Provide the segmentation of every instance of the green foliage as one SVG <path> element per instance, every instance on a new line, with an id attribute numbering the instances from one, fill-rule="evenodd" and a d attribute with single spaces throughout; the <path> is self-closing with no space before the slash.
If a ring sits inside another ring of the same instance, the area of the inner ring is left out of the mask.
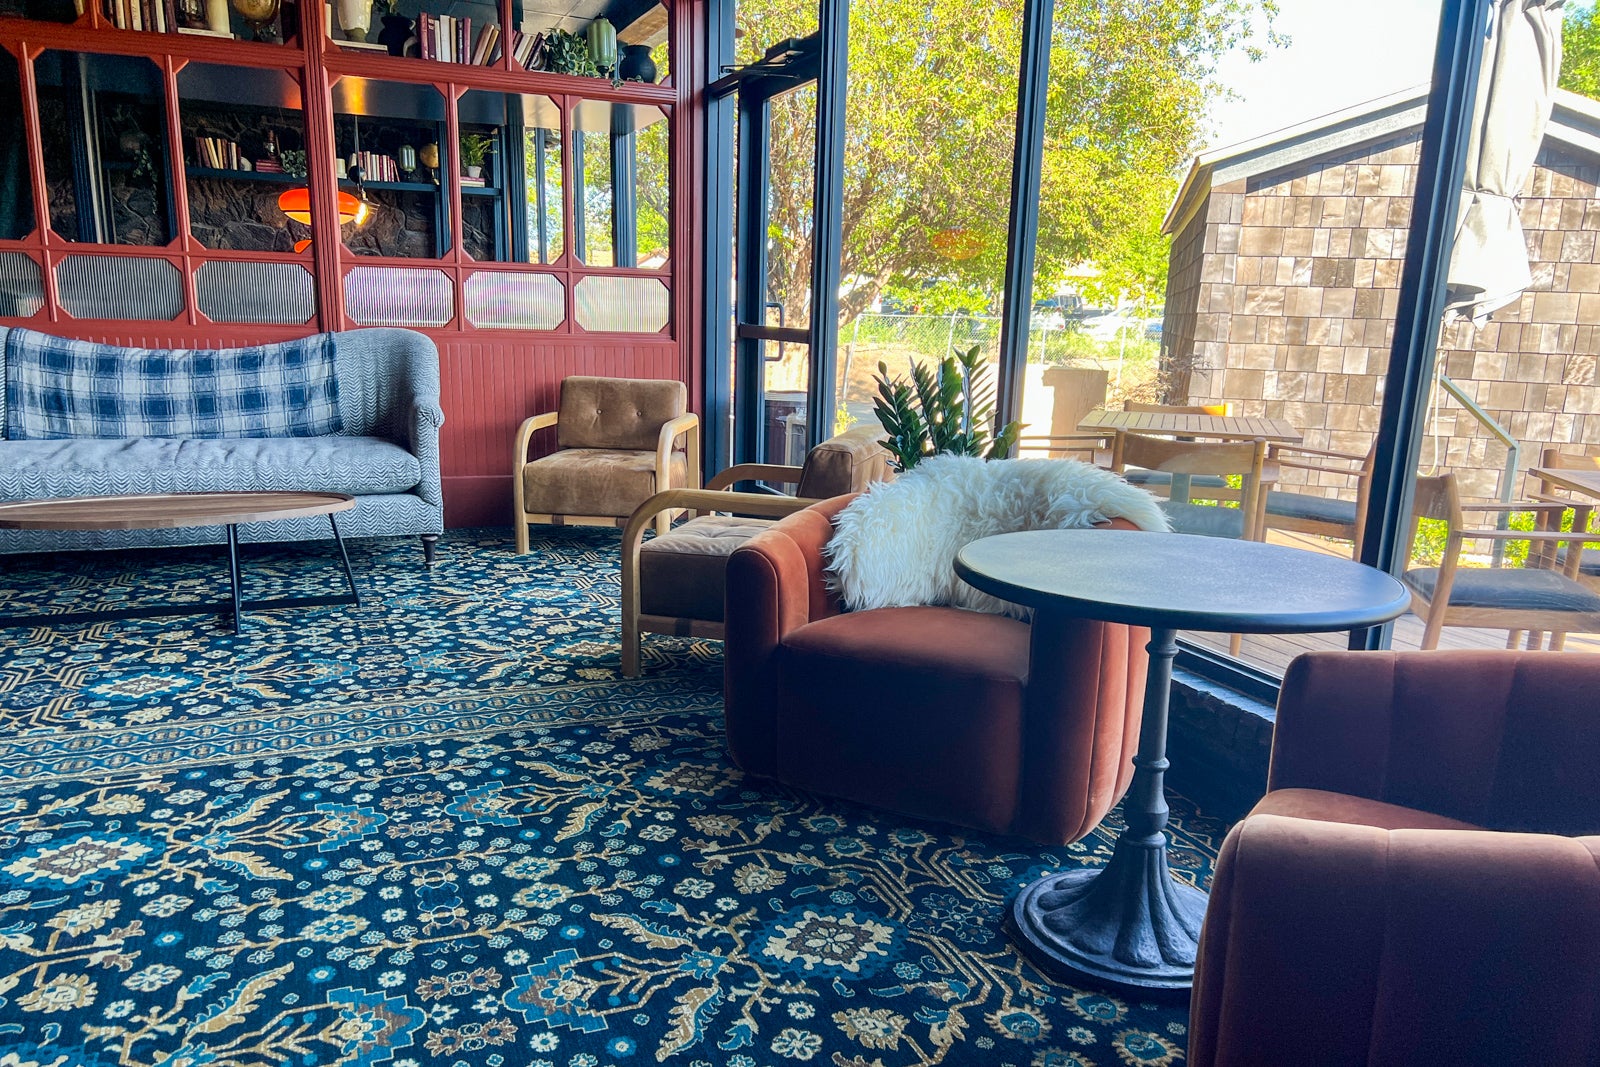
<path id="1" fill-rule="evenodd" d="M 998 301 L 988 293 L 969 284 L 943 279 L 927 283 L 920 283 L 900 277 L 883 288 L 881 295 L 906 309 L 912 309 L 917 313 L 936 315 L 962 314 L 973 315 L 988 315 Z"/>
<path id="2" fill-rule="evenodd" d="M 460 159 L 463 166 L 481 167 L 496 147 L 496 138 L 490 134 L 463 132 L 460 136 L 459 143 Z"/>
<path id="3" fill-rule="evenodd" d="M 1600 99 L 1600 26 L 1595 5 L 1570 6 L 1565 10 L 1562 47 L 1562 59 L 1559 81 L 1561 87 L 1594 99 Z"/>
<path id="4" fill-rule="evenodd" d="M 282 149 L 279 154 L 280 163 L 287 175 L 303 179 L 307 177 L 307 171 L 306 152 L 302 150 Z"/>
<path id="5" fill-rule="evenodd" d="M 590 57 L 586 38 L 582 35 L 557 29 L 549 32 L 545 38 L 543 68 L 553 73 L 597 77 L 603 76 Z"/>
<path id="6" fill-rule="evenodd" d="M 1004 272 L 1023 1 L 1000 0 L 979 10 L 956 0 L 856 0 L 850 6 L 850 71 L 846 106 L 841 321 L 848 324 L 896 279 L 941 279 L 980 292 L 995 290 Z M 1208 102 L 1222 90 L 1215 78 L 1218 57 L 1270 35 L 1272 0 L 1172 0 L 1111 4 L 1095 0 L 1057 0 L 1048 87 L 1035 293 L 1049 293 L 1074 264 L 1089 262 L 1101 270 L 1100 288 L 1133 299 L 1164 291 L 1168 242 L 1159 229 L 1185 163 L 1201 145 Z M 772 218 L 783 236 L 770 244 L 770 298 L 798 307 L 809 287 L 814 142 L 806 130 L 815 115 L 816 94 L 801 89 L 771 102 Z M 816 9 L 794 0 L 740 0 L 738 61 L 751 62 L 770 45 L 816 29 Z"/>
<path id="7" fill-rule="evenodd" d="M 884 444 L 894 456 L 897 471 L 908 471 L 929 455 L 952 454 L 992 459 L 1007 456 L 1020 434 L 1021 424 L 1015 421 L 994 433 L 997 421 L 993 385 L 984 379 L 981 347 L 976 345 L 946 357 L 932 368 L 914 360 L 910 362 L 910 379 L 889 377 L 887 365 L 880 361 L 875 379 L 879 393 L 874 399 L 875 414 L 889 436 Z"/>

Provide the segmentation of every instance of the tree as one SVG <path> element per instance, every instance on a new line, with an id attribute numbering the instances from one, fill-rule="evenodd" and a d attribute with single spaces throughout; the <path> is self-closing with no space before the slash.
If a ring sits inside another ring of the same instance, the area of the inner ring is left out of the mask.
<path id="1" fill-rule="evenodd" d="M 1594 5 L 1567 8 L 1564 15 L 1562 59 L 1559 81 L 1561 87 L 1594 99 L 1600 99 L 1600 24 L 1596 24 L 1597 11 Z"/>
<path id="2" fill-rule="evenodd" d="M 851 9 L 840 321 L 847 324 L 892 284 L 938 279 L 997 295 L 1004 266 L 1020 49 L 1022 0 L 1002 0 L 980 7 L 954 0 L 852 0 Z M 1196 148 L 1219 56 L 1269 31 L 1272 0 L 1057 0 L 1050 72 L 1036 282 L 1047 293 L 1074 262 L 1093 261 L 1101 270 L 1101 286 L 1136 297 L 1158 295 L 1165 285 L 1166 242 L 1158 232 L 1182 165 Z M 797 310 L 809 297 L 815 87 L 779 96 L 772 105 L 769 297 Z M 815 0 L 740 0 L 742 62 L 784 37 L 802 35 L 817 25 Z"/>

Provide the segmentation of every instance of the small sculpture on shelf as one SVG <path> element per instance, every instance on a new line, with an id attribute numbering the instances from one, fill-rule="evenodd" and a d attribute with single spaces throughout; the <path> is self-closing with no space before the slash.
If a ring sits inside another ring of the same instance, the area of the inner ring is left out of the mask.
<path id="1" fill-rule="evenodd" d="M 411 144 L 401 144 L 397 153 L 397 166 L 406 180 L 412 180 L 418 165 L 418 155 L 416 149 Z"/>
<path id="2" fill-rule="evenodd" d="M 420 147 L 417 151 L 417 158 L 421 165 L 429 170 L 431 179 L 436 185 L 438 182 L 437 171 L 440 163 L 439 148 L 437 144 L 431 142 Z"/>
<path id="3" fill-rule="evenodd" d="M 615 28 L 608 19 L 602 16 L 593 20 L 588 27 L 585 36 L 589 56 L 598 73 L 603 76 L 614 76 L 617 62 L 617 40 Z"/>
<path id="4" fill-rule="evenodd" d="M 377 42 L 384 45 L 391 56 L 403 56 L 407 54 L 407 46 L 415 43 L 413 19 L 399 13 L 397 0 L 375 0 L 374 11 L 380 13 L 383 27 L 378 33 Z"/>
<path id="5" fill-rule="evenodd" d="M 263 41 L 275 41 L 278 36 L 275 23 L 280 10 L 281 0 L 231 0 L 232 6 L 252 29 L 252 40 Z"/>

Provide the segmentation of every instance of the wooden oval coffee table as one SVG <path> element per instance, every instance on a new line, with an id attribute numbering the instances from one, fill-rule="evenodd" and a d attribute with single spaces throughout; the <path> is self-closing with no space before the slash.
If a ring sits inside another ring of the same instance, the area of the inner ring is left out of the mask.
<path id="1" fill-rule="evenodd" d="M 273 610 L 298 607 L 359 605 L 359 596 L 335 515 L 355 507 L 354 497 L 339 493 L 288 491 L 217 492 L 62 498 L 0 504 L 0 528 L 26 530 L 91 531 L 226 526 L 231 596 L 229 601 L 54 614 L 0 616 L 0 628 L 42 624 L 59 624 L 204 613 L 231 608 L 235 633 L 241 629 L 243 610 Z M 246 601 L 242 599 L 237 526 L 244 523 L 317 516 L 328 516 L 349 590 L 347 595 Z"/>

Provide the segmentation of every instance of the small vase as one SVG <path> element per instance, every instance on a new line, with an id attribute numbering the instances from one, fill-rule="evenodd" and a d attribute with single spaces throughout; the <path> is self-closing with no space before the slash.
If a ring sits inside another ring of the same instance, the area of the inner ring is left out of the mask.
<path id="1" fill-rule="evenodd" d="M 599 71 L 605 75 L 610 75 L 617 61 L 617 47 L 616 32 L 611 22 L 602 16 L 591 22 L 586 32 L 586 40 L 589 57 Z"/>
<path id="2" fill-rule="evenodd" d="M 390 55 L 397 56 L 404 56 L 404 47 L 413 34 L 413 21 L 406 16 L 395 14 L 387 14 L 382 17 L 383 29 L 378 33 L 377 41 L 385 45 Z"/>
<path id="3" fill-rule="evenodd" d="M 365 42 L 367 33 L 371 23 L 372 7 L 371 0 L 337 0 L 337 11 L 339 24 L 348 39 L 355 42 Z"/>
<path id="4" fill-rule="evenodd" d="M 464 167 L 465 172 L 467 177 L 474 179 L 480 179 L 482 176 L 482 166 L 478 165 L 469 165 Z"/>
<path id="5" fill-rule="evenodd" d="M 651 46 L 644 44 L 625 44 L 621 49 L 623 54 L 618 67 L 619 78 L 624 81 L 637 81 L 655 84 L 658 70 L 651 54 Z"/>
<path id="6" fill-rule="evenodd" d="M 206 0 L 205 8 L 207 29 L 215 33 L 231 35 L 231 18 L 228 0 Z"/>

